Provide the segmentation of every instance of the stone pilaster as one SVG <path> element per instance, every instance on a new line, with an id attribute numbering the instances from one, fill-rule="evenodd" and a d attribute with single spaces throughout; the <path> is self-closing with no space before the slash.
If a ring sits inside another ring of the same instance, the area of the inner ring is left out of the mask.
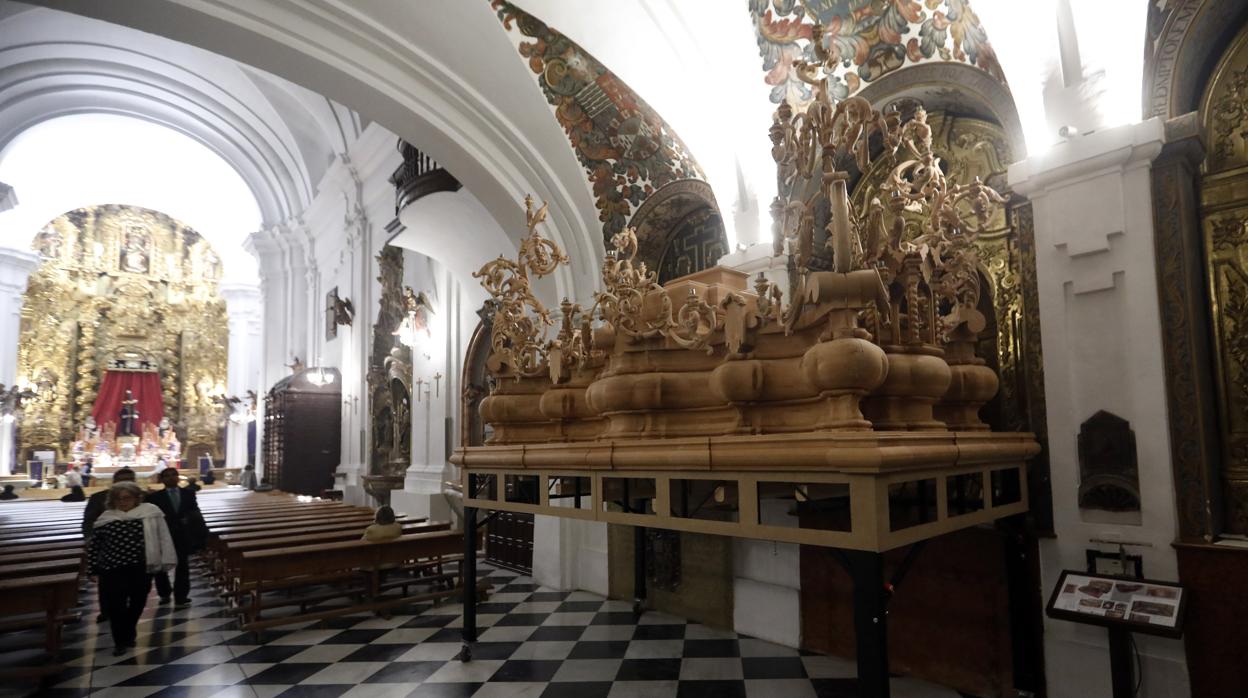
<path id="1" fill-rule="evenodd" d="M 7 387 L 14 384 L 16 377 L 20 328 L 21 310 L 29 276 L 39 265 L 39 255 L 33 252 L 9 248 L 0 248 L 0 383 Z M 0 475 L 11 474 L 15 456 L 15 422 L 0 417 Z"/>

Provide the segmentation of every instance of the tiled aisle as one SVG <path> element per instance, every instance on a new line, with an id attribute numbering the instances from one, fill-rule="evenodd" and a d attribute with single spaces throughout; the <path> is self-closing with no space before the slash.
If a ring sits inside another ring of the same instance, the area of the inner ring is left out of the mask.
<path id="1" fill-rule="evenodd" d="M 139 626 L 139 648 L 115 659 L 107 628 L 90 620 L 67 627 L 65 658 L 72 666 L 43 693 L 11 687 L 3 695 L 78 696 L 180 696 L 234 698 L 363 696 L 548 697 L 753 697 L 852 696 L 854 666 L 844 660 L 808 654 L 657 613 L 647 613 L 636 621 L 629 605 L 583 592 L 555 592 L 535 585 L 531 579 L 481 565 L 481 573 L 494 583 L 494 594 L 478 607 L 479 639 L 470 664 L 453 660 L 460 648 L 461 605 L 411 608 L 389 619 L 360 615 L 268 631 L 261 646 L 251 634 L 238 631 L 235 617 L 203 582 L 196 580 L 191 607 L 180 609 L 158 604 L 154 593 Z M 894 696 L 956 698 L 958 693 L 911 680 L 895 679 Z"/>

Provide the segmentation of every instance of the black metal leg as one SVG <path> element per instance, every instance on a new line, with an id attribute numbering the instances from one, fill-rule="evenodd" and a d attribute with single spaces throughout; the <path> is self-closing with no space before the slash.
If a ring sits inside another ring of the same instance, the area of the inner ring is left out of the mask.
<path id="1" fill-rule="evenodd" d="M 887 607 L 888 595 L 884 582 L 884 562 L 882 553 L 866 551 L 845 550 L 844 555 L 853 583 L 853 601 L 857 659 L 858 691 L 860 698 L 886 698 L 890 695 L 887 636 Z"/>
<path id="2" fill-rule="evenodd" d="M 1132 698 L 1134 694 L 1135 684 L 1133 655 L 1132 657 L 1130 631 L 1120 628 L 1110 628 L 1108 632 L 1113 698 Z"/>
<path id="3" fill-rule="evenodd" d="M 462 637 L 463 645 L 460 655 L 460 661 L 471 661 L 471 644 L 477 640 L 476 611 L 476 594 L 477 508 L 465 506 L 464 511 L 464 557 L 462 565 L 463 589 L 463 620 Z"/>
<path id="4" fill-rule="evenodd" d="M 644 612 L 647 593 L 645 567 L 645 543 L 646 529 L 640 526 L 634 526 L 634 613 L 639 615 Z"/>

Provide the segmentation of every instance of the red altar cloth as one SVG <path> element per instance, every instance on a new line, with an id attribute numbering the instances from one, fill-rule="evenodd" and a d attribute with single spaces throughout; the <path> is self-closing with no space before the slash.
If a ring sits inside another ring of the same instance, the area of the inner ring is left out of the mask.
<path id="1" fill-rule="evenodd" d="M 130 390 L 137 403 L 135 407 L 139 414 L 135 430 L 136 435 L 141 435 L 144 423 L 159 424 L 163 416 L 163 401 L 159 373 L 151 371 L 124 371 L 110 370 L 105 372 L 104 378 L 93 408 L 92 415 L 101 429 L 106 422 L 116 423 L 120 432 L 120 414 L 126 389 Z"/>

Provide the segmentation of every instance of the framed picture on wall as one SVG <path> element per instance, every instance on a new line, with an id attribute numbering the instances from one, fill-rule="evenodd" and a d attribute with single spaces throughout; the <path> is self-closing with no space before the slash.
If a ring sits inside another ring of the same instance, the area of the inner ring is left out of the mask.
<path id="1" fill-rule="evenodd" d="M 211 455 L 200 455 L 198 459 L 198 470 L 201 477 L 213 469 L 213 460 Z"/>

